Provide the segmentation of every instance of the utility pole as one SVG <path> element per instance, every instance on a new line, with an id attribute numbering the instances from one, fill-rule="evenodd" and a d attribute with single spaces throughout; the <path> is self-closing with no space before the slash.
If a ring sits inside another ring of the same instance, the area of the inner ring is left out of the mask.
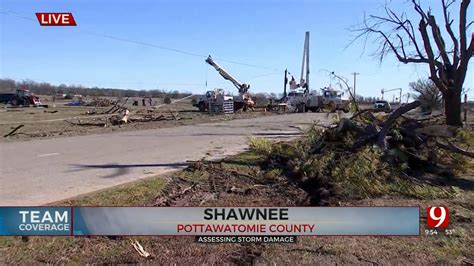
<path id="1" fill-rule="evenodd" d="M 361 73 L 354 72 L 352 73 L 350 73 L 354 76 L 353 83 L 353 87 L 354 93 L 353 91 L 354 96 L 354 100 L 356 100 L 356 76 L 360 74 Z"/>

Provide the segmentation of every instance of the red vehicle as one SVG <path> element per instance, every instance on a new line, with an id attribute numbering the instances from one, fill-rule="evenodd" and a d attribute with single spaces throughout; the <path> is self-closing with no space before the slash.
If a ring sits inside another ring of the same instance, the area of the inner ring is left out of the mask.
<path id="1" fill-rule="evenodd" d="M 29 90 L 23 89 L 17 89 L 15 93 L 12 93 L 8 95 L 5 95 L 9 97 L 6 97 L 5 102 L 14 106 L 31 106 L 29 105 L 37 106 L 41 105 L 41 102 L 39 98 L 31 93 Z"/>

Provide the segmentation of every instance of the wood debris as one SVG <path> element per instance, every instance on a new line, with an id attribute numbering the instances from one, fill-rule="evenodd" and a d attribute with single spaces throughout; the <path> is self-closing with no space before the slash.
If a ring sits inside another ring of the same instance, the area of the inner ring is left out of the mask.
<path id="1" fill-rule="evenodd" d="M 8 138 L 6 137 L 8 137 L 14 134 L 16 134 L 14 133 L 20 129 L 21 128 L 25 126 L 22 124 L 16 127 L 8 133 L 2 137 Z"/>
<path id="2" fill-rule="evenodd" d="M 145 251 L 142 245 L 136 240 L 131 240 L 132 245 L 134 249 L 138 252 L 139 255 L 145 258 L 147 258 L 151 256 L 151 254 L 149 252 Z"/>

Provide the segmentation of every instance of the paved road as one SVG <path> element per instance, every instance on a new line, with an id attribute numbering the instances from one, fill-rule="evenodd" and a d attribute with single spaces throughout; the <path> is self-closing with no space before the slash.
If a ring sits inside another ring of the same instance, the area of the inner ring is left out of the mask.
<path id="1" fill-rule="evenodd" d="M 333 115 L 309 113 L 263 117 L 178 127 L 128 132 L 48 139 L 8 143 L 0 143 L 0 205 L 6 206 L 21 205 L 42 205 L 158 174 L 186 167 L 186 160 L 213 159 L 237 153 L 245 149 L 250 136 L 289 138 L 296 136 L 314 121 L 331 121 Z"/>

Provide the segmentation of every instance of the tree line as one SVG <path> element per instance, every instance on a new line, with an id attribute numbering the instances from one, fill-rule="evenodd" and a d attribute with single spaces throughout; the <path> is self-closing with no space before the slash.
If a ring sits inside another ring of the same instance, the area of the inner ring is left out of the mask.
<path id="1" fill-rule="evenodd" d="M 39 95 L 54 95 L 59 94 L 74 95 L 79 94 L 83 96 L 98 97 L 147 97 L 162 98 L 166 97 L 175 98 L 181 98 L 192 94 L 188 92 L 182 92 L 175 90 L 168 90 L 170 91 L 156 89 L 152 90 L 140 90 L 122 89 L 110 88 L 88 87 L 77 85 L 65 85 L 67 84 L 54 85 L 47 82 L 38 82 L 30 80 L 18 81 L 11 79 L 0 79 L 0 92 L 13 92 L 17 89 L 28 89 L 33 93 Z"/>

